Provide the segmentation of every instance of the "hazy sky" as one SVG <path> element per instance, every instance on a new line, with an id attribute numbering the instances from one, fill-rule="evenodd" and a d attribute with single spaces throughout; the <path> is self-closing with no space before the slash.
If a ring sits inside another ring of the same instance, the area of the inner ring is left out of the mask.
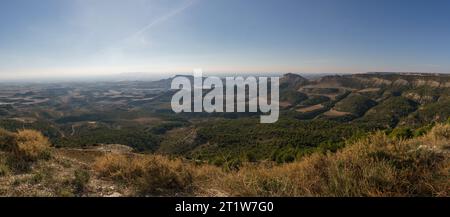
<path id="1" fill-rule="evenodd" d="M 65 76 L 103 75 L 125 72 L 190 72 L 194 68 L 201 68 L 208 72 L 353 72 L 380 71 L 415 71 L 450 72 L 450 1 L 444 0 L 38 0 L 0 0 L 0 79 Z"/>

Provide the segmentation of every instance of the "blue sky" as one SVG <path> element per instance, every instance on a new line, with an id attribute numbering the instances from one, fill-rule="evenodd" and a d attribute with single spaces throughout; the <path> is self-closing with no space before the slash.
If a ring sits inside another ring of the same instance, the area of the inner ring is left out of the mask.
<path id="1" fill-rule="evenodd" d="M 1 0 L 0 8 L 0 79 L 67 76 L 107 75 L 125 72 L 173 73 L 180 72 L 190 72 L 194 68 L 202 68 L 207 72 L 245 72 L 352 73 L 372 71 L 409 71 L 450 72 L 450 1 L 442 0 L 39 0 Z"/>

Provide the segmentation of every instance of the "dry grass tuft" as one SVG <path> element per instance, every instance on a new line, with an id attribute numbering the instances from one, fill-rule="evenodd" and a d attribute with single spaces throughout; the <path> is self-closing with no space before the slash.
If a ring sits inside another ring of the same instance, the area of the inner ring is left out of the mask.
<path id="1" fill-rule="evenodd" d="M 110 178 L 114 180 L 120 181 L 126 183 L 132 182 L 135 177 L 142 176 L 146 162 L 145 158 L 134 156 L 128 156 L 123 154 L 115 153 L 110 153 L 103 156 L 97 158 L 95 162 L 93 167 L 101 176 Z"/>
<path id="2" fill-rule="evenodd" d="M 39 159 L 46 158 L 49 156 L 50 148 L 51 145 L 48 139 L 41 133 L 37 131 L 31 130 L 22 130 L 17 133 L 16 140 L 17 145 L 14 151 L 16 156 L 23 159 L 27 161 L 35 161 Z"/>
<path id="3" fill-rule="evenodd" d="M 163 195 L 178 192 L 182 193 L 192 190 L 192 185 L 193 181 L 191 168 L 188 164 L 184 163 L 180 160 L 172 160 L 162 156 L 154 155 L 150 155 L 146 156 L 142 155 L 127 155 L 110 153 L 98 158 L 94 164 L 94 168 L 101 176 L 109 178 L 135 186 L 138 193 L 144 195 Z"/>
<path id="4" fill-rule="evenodd" d="M 24 171 L 28 170 L 33 163 L 39 160 L 44 159 L 49 159 L 51 154 L 50 143 L 48 139 L 41 133 L 37 131 L 33 130 L 23 130 L 16 133 L 10 132 L 0 128 L 0 151 L 4 151 L 4 156 L 5 164 L 10 168 L 15 171 Z"/>
<path id="5" fill-rule="evenodd" d="M 184 163 L 180 160 L 169 160 L 168 158 L 161 156 L 153 156 L 150 157 L 144 170 L 143 176 L 138 180 L 138 191 L 143 194 L 163 194 L 167 192 L 186 192 L 190 191 L 193 181 L 191 168 Z"/>

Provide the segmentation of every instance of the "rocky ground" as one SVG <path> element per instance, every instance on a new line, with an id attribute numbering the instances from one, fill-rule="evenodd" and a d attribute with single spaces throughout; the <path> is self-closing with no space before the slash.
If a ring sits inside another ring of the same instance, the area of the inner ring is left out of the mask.
<path id="1" fill-rule="evenodd" d="M 107 153 L 127 153 L 131 154 L 132 149 L 126 146 L 118 145 L 104 145 L 102 146 L 97 146 L 84 149 L 52 149 L 52 156 L 50 160 L 42 160 L 36 163 L 27 171 L 16 173 L 9 172 L 0 177 L 0 195 L 5 196 L 89 196 L 112 197 L 127 196 L 132 194 L 132 189 L 125 185 L 121 185 L 116 182 L 99 177 L 90 167 L 97 157 L 101 156 Z M 3 152 L 1 157 L 4 158 Z"/>

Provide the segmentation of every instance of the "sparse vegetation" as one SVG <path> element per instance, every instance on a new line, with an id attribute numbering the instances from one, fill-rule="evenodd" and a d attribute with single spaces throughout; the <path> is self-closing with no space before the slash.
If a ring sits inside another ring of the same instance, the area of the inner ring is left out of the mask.
<path id="1" fill-rule="evenodd" d="M 0 162 L 0 177 L 8 175 L 10 172 L 10 170 L 7 164 L 4 163 L 6 162 Z"/>
<path id="2" fill-rule="evenodd" d="M 409 128 L 403 127 L 399 127 L 401 128 L 396 128 L 388 135 L 392 138 L 397 139 L 408 139 L 413 137 L 414 136 L 414 132 Z"/>
<path id="3" fill-rule="evenodd" d="M 140 155 L 131 155 L 127 156 L 122 154 L 108 154 L 99 158 L 94 165 L 95 169 L 101 176 L 119 181 L 123 183 L 130 184 L 135 186 L 139 194 L 144 194 L 162 195 L 170 193 L 181 193 L 189 190 L 192 184 L 192 179 L 189 165 L 185 165 L 181 160 L 171 160 L 161 156 L 153 155 L 144 156 Z"/>
<path id="4" fill-rule="evenodd" d="M 50 153 L 50 143 L 48 139 L 41 133 L 33 130 L 22 130 L 17 133 L 16 138 L 16 146 L 13 151 L 16 157 L 28 161 L 35 161 L 39 159 L 44 159 L 49 157 Z"/>
<path id="5" fill-rule="evenodd" d="M 35 162 L 42 159 L 44 160 L 50 158 L 51 153 L 50 147 L 51 145 L 48 139 L 41 133 L 37 131 L 33 130 L 22 130 L 16 133 L 11 132 L 1 129 L 0 130 L 0 150 L 5 152 L 4 154 L 4 158 L 2 159 L 9 168 L 20 171 L 29 169 L 30 165 Z"/>
<path id="6" fill-rule="evenodd" d="M 137 156 L 135 157 L 123 155 L 124 154 L 111 153 L 101 157 L 96 160 L 93 167 L 101 176 L 125 183 L 133 183 L 133 178 L 142 176 L 144 172 L 146 163 L 146 159 Z"/>
<path id="7" fill-rule="evenodd" d="M 274 167 L 258 166 L 243 167 L 239 172 L 227 175 L 221 186 L 235 196 L 448 196 L 450 187 L 449 178 L 449 157 L 445 145 L 450 140 L 450 126 L 437 125 L 430 133 L 423 137 L 409 140 L 393 140 L 381 133 L 377 133 L 367 138 L 350 145 L 335 154 L 324 154 L 316 153 L 297 162 Z"/>
<path id="8" fill-rule="evenodd" d="M 180 192 L 188 186 L 193 187 L 195 191 L 203 192 L 205 188 L 220 189 L 219 191 L 231 196 L 448 196 L 450 187 L 449 178 L 449 169 L 448 142 L 450 138 L 450 126 L 438 124 L 427 134 L 417 138 L 407 140 L 403 137 L 392 139 L 384 133 L 379 132 L 362 139 L 357 140 L 335 153 L 315 153 L 305 157 L 298 161 L 280 165 L 274 165 L 265 163 L 241 165 L 238 170 L 224 170 L 206 165 L 195 165 L 177 160 L 173 160 L 160 156 L 138 156 L 108 155 L 98 160 L 98 171 L 109 177 L 125 177 L 133 183 L 144 184 L 144 188 L 152 191 L 138 191 L 156 194 L 173 190 Z M 215 180 L 217 176 L 223 176 L 219 181 Z M 144 162 L 145 166 L 135 166 Z M 162 187 L 160 183 L 166 183 Z"/>
<path id="9" fill-rule="evenodd" d="M 74 179 L 72 183 L 74 185 L 75 191 L 75 192 L 80 193 L 86 191 L 87 187 L 88 184 L 90 180 L 90 176 L 89 172 L 85 170 L 79 169 L 80 170 L 75 170 L 74 175 Z"/>

